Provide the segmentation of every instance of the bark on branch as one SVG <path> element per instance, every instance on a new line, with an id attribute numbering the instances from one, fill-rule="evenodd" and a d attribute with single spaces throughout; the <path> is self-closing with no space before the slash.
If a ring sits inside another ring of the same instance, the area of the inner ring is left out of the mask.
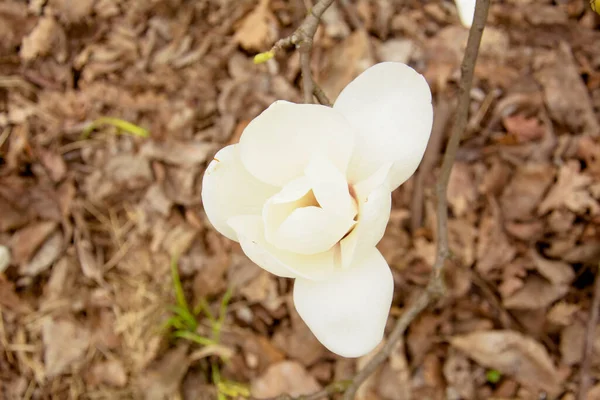
<path id="1" fill-rule="evenodd" d="M 313 103 L 313 96 L 315 96 L 320 103 L 331 107 L 331 103 L 323 91 L 315 83 L 312 76 L 311 67 L 311 55 L 313 39 L 323 14 L 335 0 L 320 0 L 317 4 L 308 11 L 308 15 L 296 30 L 289 36 L 281 39 L 276 42 L 270 51 L 274 54 L 282 49 L 294 46 L 298 49 L 300 56 L 300 62 L 303 86 L 304 103 Z"/>

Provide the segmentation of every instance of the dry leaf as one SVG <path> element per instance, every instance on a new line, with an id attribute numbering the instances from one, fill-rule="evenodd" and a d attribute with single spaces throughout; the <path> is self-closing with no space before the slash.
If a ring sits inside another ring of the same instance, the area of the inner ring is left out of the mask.
<path id="1" fill-rule="evenodd" d="M 30 61 L 39 56 L 45 56 L 54 53 L 57 61 L 64 62 L 66 58 L 66 36 L 62 28 L 54 18 L 48 14 L 39 19 L 38 23 L 30 34 L 23 39 L 19 55 L 24 61 Z"/>
<path id="2" fill-rule="evenodd" d="M 17 264 L 28 262 L 40 246 L 57 227 L 57 223 L 53 221 L 45 221 L 31 224 L 16 232 L 11 239 L 11 244 L 12 254 L 14 258 L 14 262 Z"/>
<path id="3" fill-rule="evenodd" d="M 584 214 L 589 211 L 591 215 L 596 215 L 600 214 L 600 206 L 596 200 L 592 197 L 588 191 L 589 185 L 593 182 L 593 178 L 580 172 L 580 166 L 578 161 L 573 160 L 564 164 L 560 169 L 557 182 L 549 192 L 538 208 L 538 212 L 540 215 L 561 207 L 565 207 L 577 214 Z"/>
<path id="4" fill-rule="evenodd" d="M 532 218 L 532 213 L 538 205 L 554 178 L 554 168 L 549 164 L 528 163 L 517 168 L 515 174 L 503 192 L 500 201 L 503 215 L 506 219 L 513 220 L 526 220 Z"/>
<path id="5" fill-rule="evenodd" d="M 252 396 L 259 398 L 267 398 L 285 394 L 292 396 L 298 396 L 310 394 L 322 388 L 312 375 L 311 376 L 300 363 L 293 361 L 282 361 L 269 367 L 264 374 L 253 381 L 251 387 Z"/>
<path id="6" fill-rule="evenodd" d="M 171 140 L 163 142 L 148 141 L 143 144 L 140 150 L 140 155 L 147 158 L 162 161 L 169 164 L 181 166 L 188 166 L 205 163 L 208 157 L 214 154 L 216 147 L 214 143 L 200 142 L 179 142 Z"/>
<path id="7" fill-rule="evenodd" d="M 101 384 L 105 384 L 110 386 L 122 388 L 127 384 L 127 375 L 124 367 L 121 361 L 116 359 L 97 363 L 92 366 L 86 377 L 87 383 L 94 386 Z"/>
<path id="8" fill-rule="evenodd" d="M 83 239 L 75 240 L 75 245 L 78 259 L 84 276 L 88 278 L 92 279 L 99 283 L 103 283 L 103 275 L 102 266 L 98 264 L 94 256 L 93 252 L 93 248 L 92 244 L 88 241 Z"/>
<path id="9" fill-rule="evenodd" d="M 10 202 L 5 200 L 1 195 L 0 198 L 0 232 L 8 231 L 10 230 L 17 229 L 26 224 L 29 218 L 26 212 L 22 212 L 13 206 Z"/>
<path id="10" fill-rule="evenodd" d="M 513 331 L 500 330 L 496 331 L 476 332 L 461 336 L 455 336 L 450 341 L 451 345 L 455 347 L 484 367 L 495 369 L 501 373 L 511 376 L 525 386 L 544 390 L 555 396 L 560 390 L 561 378 L 545 348 L 535 340 Z"/>
<path id="11" fill-rule="evenodd" d="M 544 308 L 548 306 L 565 295 L 569 289 L 569 285 L 565 284 L 553 284 L 544 279 L 537 276 L 530 276 L 526 278 L 523 286 L 507 297 L 503 299 L 503 304 L 507 309 L 530 310 L 534 310 Z"/>
<path id="12" fill-rule="evenodd" d="M 443 367 L 444 376 L 448 384 L 448 390 L 452 390 L 458 395 L 457 397 L 467 400 L 475 399 L 475 385 L 473 377 L 473 372 L 469 360 L 461 353 L 451 349 Z"/>
<path id="13" fill-rule="evenodd" d="M 63 236 L 61 232 L 56 231 L 46 240 L 29 262 L 21 265 L 19 271 L 20 274 L 25 275 L 34 276 L 39 274 L 49 268 L 60 255 L 63 250 Z"/>
<path id="14" fill-rule="evenodd" d="M 246 50 L 251 51 L 264 51 L 274 41 L 275 35 L 272 26 L 274 24 L 275 18 L 269 9 L 270 0 L 261 0 L 256 8 L 246 16 L 241 25 L 236 31 L 233 39 Z"/>
<path id="15" fill-rule="evenodd" d="M 531 250 L 530 255 L 539 273 L 551 282 L 555 284 L 570 284 L 575 278 L 575 273 L 570 265 L 561 261 L 554 261 L 546 259 L 540 256 L 535 250 Z"/>
<path id="16" fill-rule="evenodd" d="M 447 195 L 448 202 L 455 216 L 460 218 L 473 208 L 474 204 L 477 199 L 477 192 L 469 164 L 464 162 L 456 162 L 452 168 L 448 184 Z"/>
<path id="17" fill-rule="evenodd" d="M 87 17 L 91 15 L 95 1 L 93 0 L 49 0 L 48 5 L 56 9 L 61 20 L 67 23 L 77 23 L 83 21 Z"/>
<path id="18" fill-rule="evenodd" d="M 0 274 L 4 272 L 7 269 L 11 262 L 11 254 L 9 248 L 5 246 L 1 245 L 0 246 Z"/>
<path id="19" fill-rule="evenodd" d="M 390 355 L 389 362 L 382 368 L 379 379 L 378 390 L 379 394 L 386 399 L 393 400 L 411 400 L 411 372 L 405 354 L 404 341 L 400 340 L 396 344 Z"/>
<path id="20" fill-rule="evenodd" d="M 552 118 L 562 124 L 566 125 L 572 133 L 583 132 L 596 137 L 600 131 L 600 126 L 596 118 L 589 93 L 582 79 L 569 45 L 562 41 L 557 49 L 550 50 L 536 58 L 533 62 L 538 70 L 535 74 L 536 79 L 542 84 L 545 101 L 550 111 Z"/>
<path id="21" fill-rule="evenodd" d="M 46 376 L 50 378 L 54 377 L 63 373 L 69 372 L 69 367 L 81 359 L 89 347 L 91 336 L 89 331 L 69 320 L 56 320 L 48 318 L 44 323 L 42 329 L 42 335 L 44 347 L 44 362 L 46 370 Z"/>
<path id="22" fill-rule="evenodd" d="M 533 117 L 529 118 L 521 114 L 515 114 L 517 115 L 508 116 L 503 119 L 503 123 L 508 133 L 513 135 L 517 138 L 519 143 L 521 143 L 539 139 L 545 135 L 545 128 L 537 118 Z"/>
<path id="23" fill-rule="evenodd" d="M 189 367 L 189 361 L 187 355 L 188 345 L 181 345 L 169 351 L 160 359 L 154 362 L 148 370 L 141 374 L 140 381 L 140 387 L 144 394 L 145 400 L 163 400 L 172 396 L 177 392 L 182 380 L 186 373 Z"/>
<path id="24" fill-rule="evenodd" d="M 516 254 L 516 250 L 509 240 L 502 227 L 500 212 L 498 205 L 493 199 L 489 203 L 490 212 L 486 213 L 482 218 L 479 231 L 479 239 L 477 247 L 477 260 L 476 267 L 481 274 L 485 276 L 491 271 L 504 265 L 510 262 Z"/>
<path id="25" fill-rule="evenodd" d="M 67 166 L 62 156 L 54 152 L 43 149 L 38 149 L 37 154 L 39 158 L 41 163 L 48 172 L 51 179 L 55 182 L 60 182 L 65 176 L 67 172 Z"/>
<path id="26" fill-rule="evenodd" d="M 289 357 L 297 360 L 306 365 L 310 365 L 322 358 L 326 351 L 323 345 L 319 342 L 299 315 L 294 307 L 291 296 L 287 300 L 291 323 L 291 329 L 283 329 L 279 330 L 273 340 L 276 345 L 284 350 Z"/>
<path id="27" fill-rule="evenodd" d="M 548 322 L 557 325 L 562 326 L 566 326 L 572 324 L 574 319 L 575 314 L 581 309 L 580 305 L 563 302 L 557 302 L 549 311 L 547 315 Z"/>
<path id="28" fill-rule="evenodd" d="M 357 30 L 333 48 L 327 58 L 328 62 L 317 80 L 321 82 L 321 87 L 331 100 L 335 99 L 347 84 L 374 63 L 368 34 L 363 30 Z"/>
<path id="29" fill-rule="evenodd" d="M 15 291 L 15 288 L 13 283 L 5 278 L 3 274 L 0 274 L 0 306 L 12 311 L 22 313 L 30 313 L 31 311 L 30 307 L 19 297 Z"/>

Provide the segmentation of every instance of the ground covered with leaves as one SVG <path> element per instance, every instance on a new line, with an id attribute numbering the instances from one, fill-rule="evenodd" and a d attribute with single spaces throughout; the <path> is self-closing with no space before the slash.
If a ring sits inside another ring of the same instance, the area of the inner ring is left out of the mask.
<path id="1" fill-rule="evenodd" d="M 236 245 L 215 232 L 206 221 L 200 197 L 202 171 L 218 149 L 237 140 L 247 123 L 276 99 L 301 100 L 298 54 L 291 51 L 261 65 L 253 65 L 252 57 L 292 31 L 304 19 L 309 0 L 32 0 L 0 2 L 0 360 L 0 399 L 211 399 L 253 395 L 257 397 L 311 393 L 333 381 L 347 379 L 369 359 L 342 359 L 330 353 L 316 340 L 292 307 L 289 281 L 268 274 L 251 263 Z M 502 399 L 576 398 L 594 284 L 600 257 L 600 18 L 581 0 L 494 0 L 476 69 L 469 123 L 449 185 L 451 260 L 447 265 L 448 295 L 412 323 L 404 342 L 359 391 L 358 399 Z M 417 175 L 394 193 L 392 217 L 380 248 L 392 268 L 396 287 L 389 327 L 425 286 L 435 254 L 434 182 L 455 105 L 460 62 L 468 33 L 458 22 L 453 1 L 339 0 L 328 10 L 316 36 L 312 60 L 315 79 L 332 100 L 351 79 L 378 60 L 407 62 L 426 76 L 434 92 L 435 122 L 429 148 Z M 595 335 L 589 376 L 595 385 L 600 378 L 600 328 Z M 587 399 L 600 399 L 600 385 L 592 387 Z"/>

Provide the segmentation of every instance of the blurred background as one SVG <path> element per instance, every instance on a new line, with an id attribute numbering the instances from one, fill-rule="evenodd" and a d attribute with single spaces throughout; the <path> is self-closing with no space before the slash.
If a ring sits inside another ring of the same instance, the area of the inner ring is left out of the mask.
<path id="1" fill-rule="evenodd" d="M 290 296 L 291 281 L 267 274 L 248 260 L 237 245 L 215 232 L 205 218 L 200 197 L 202 171 L 219 148 L 237 141 L 246 124 L 276 99 L 302 101 L 298 53 L 290 50 L 262 65 L 253 65 L 253 56 L 294 31 L 304 18 L 312 0 L 2 0 L 0 10 L 0 399 L 226 399 L 310 393 L 336 380 L 347 379 L 368 359 L 342 359 L 325 350 L 295 312 Z M 391 357 L 362 387 L 358 399 L 576 399 L 594 282 L 600 260 L 600 18 L 585 0 L 493 0 L 476 70 L 469 121 L 449 185 L 451 260 L 447 265 L 449 295 L 414 321 Z M 434 94 L 435 122 L 429 149 L 417 174 L 393 194 L 393 213 L 380 248 L 392 268 L 396 287 L 389 328 L 426 284 L 435 254 L 435 220 L 433 186 L 455 108 L 460 63 L 469 31 L 459 23 L 454 2 L 447 0 L 337 0 L 324 16 L 314 41 L 312 64 L 315 79 L 332 100 L 358 74 L 378 61 L 406 62 L 426 76 Z M 589 376 L 594 384 L 600 376 L 600 332 L 596 332 Z M 600 386 L 594 386 L 586 399 L 600 399 Z"/>

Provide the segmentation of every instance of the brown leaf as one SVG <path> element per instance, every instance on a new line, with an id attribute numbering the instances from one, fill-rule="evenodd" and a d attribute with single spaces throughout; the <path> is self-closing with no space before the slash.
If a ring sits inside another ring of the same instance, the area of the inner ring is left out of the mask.
<path id="1" fill-rule="evenodd" d="M 11 262 L 11 253 L 9 248 L 3 245 L 0 245 L 0 273 L 2 273 L 7 269 Z"/>
<path id="2" fill-rule="evenodd" d="M 569 285 L 565 284 L 553 284 L 544 279 L 537 276 L 529 276 L 522 287 L 507 297 L 503 299 L 504 306 L 509 309 L 532 310 L 543 308 L 548 306 L 565 295 L 569 289 Z"/>
<path id="3" fill-rule="evenodd" d="M 82 21 L 92 13 L 94 5 L 94 0 L 79 0 L 75 2 L 68 0 L 51 0 L 47 3 L 54 9 L 56 9 L 61 20 L 67 23 L 77 23 Z"/>
<path id="4" fill-rule="evenodd" d="M 32 312 L 30 308 L 17 294 L 13 283 L 5 278 L 3 274 L 0 274 L 0 306 L 5 307 L 10 310 L 21 313 L 25 313 Z"/>
<path id="5" fill-rule="evenodd" d="M 405 355 L 404 342 L 400 339 L 390 354 L 389 362 L 382 368 L 379 379 L 378 390 L 379 394 L 386 399 L 393 400 L 411 400 L 411 372 Z"/>
<path id="6" fill-rule="evenodd" d="M 63 244 L 64 240 L 61 232 L 56 231 L 44 242 L 36 253 L 29 262 L 21 265 L 19 271 L 20 274 L 25 275 L 34 276 L 39 274 L 49 268 L 60 255 L 63 250 Z"/>
<path id="7" fill-rule="evenodd" d="M 547 315 L 548 322 L 557 325 L 562 326 L 566 326 L 572 324 L 576 313 L 581 309 L 580 305 L 563 302 L 557 302 L 549 311 Z"/>
<path id="8" fill-rule="evenodd" d="M 363 30 L 357 30 L 334 47 L 327 59 L 328 63 L 318 78 L 321 83 L 321 86 L 330 99 L 335 99 L 346 85 L 366 69 L 373 64 L 373 57 L 369 40 L 369 35 Z"/>
<path id="9" fill-rule="evenodd" d="M 538 213 L 543 214 L 563 206 L 577 214 L 584 214 L 588 211 L 593 215 L 600 215 L 600 206 L 596 200 L 592 198 L 587 189 L 593 181 L 591 177 L 580 172 L 580 167 L 577 161 L 573 160 L 564 164 L 560 169 L 557 182 L 552 188 L 538 207 Z"/>
<path id="10" fill-rule="evenodd" d="M 589 136 L 584 135 L 580 138 L 578 142 L 577 155 L 585 160 L 586 166 L 586 171 L 593 175 L 596 179 L 600 179 L 600 143 L 596 140 Z"/>
<path id="11" fill-rule="evenodd" d="M 444 376 L 448 384 L 448 390 L 453 390 L 461 399 L 470 400 L 475 397 L 475 386 L 473 376 L 473 372 L 469 360 L 461 353 L 451 349 L 443 367 Z"/>
<path id="12" fill-rule="evenodd" d="M 94 386 L 101 384 L 105 384 L 110 386 L 123 388 L 127 383 L 127 375 L 124 367 L 121 361 L 114 359 L 94 364 L 86 376 L 87 383 Z"/>
<path id="13" fill-rule="evenodd" d="M 600 127 L 595 115 L 589 93 L 582 79 L 569 45 L 562 41 L 557 49 L 550 50 L 546 53 L 539 56 L 533 61 L 537 70 L 535 74 L 536 79 L 542 84 L 545 101 L 554 120 L 567 126 L 572 133 L 583 132 L 596 137 L 600 131 Z"/>
<path id="14" fill-rule="evenodd" d="M 504 190 L 500 199 L 503 215 L 506 219 L 513 220 L 526 220 L 532 218 L 532 213 L 535 209 L 548 188 L 554 179 L 554 168 L 549 164 L 528 163 L 516 169 L 516 173 Z"/>
<path id="15" fill-rule="evenodd" d="M 10 230 L 17 229 L 26 224 L 29 219 L 27 213 L 21 212 L 15 207 L 1 196 L 0 197 L 0 232 L 4 232 Z"/>
<path id="16" fill-rule="evenodd" d="M 242 46 L 245 50 L 252 51 L 258 51 L 262 50 L 272 43 L 274 38 L 274 33 L 271 27 L 276 19 L 269 10 L 269 6 L 270 0 L 261 0 L 255 9 L 247 15 L 241 25 L 236 31 L 233 39 Z"/>
<path id="17" fill-rule="evenodd" d="M 456 162 L 452 168 L 447 191 L 447 196 L 448 202 L 452 210 L 456 217 L 461 217 L 471 210 L 477 198 L 477 192 L 469 164 L 464 162 Z"/>
<path id="18" fill-rule="evenodd" d="M 18 264 L 28 262 L 41 245 L 56 228 L 57 227 L 57 223 L 53 221 L 43 221 L 28 225 L 28 226 L 16 232 L 11 239 L 11 248 L 15 263 Z"/>
<path id="19" fill-rule="evenodd" d="M 253 381 L 251 387 L 252 396 L 260 398 L 265 398 L 277 396 L 283 394 L 287 394 L 291 396 L 298 396 L 310 394 L 322 388 L 313 376 L 312 377 L 300 363 L 293 361 L 283 361 L 269 367 L 264 374 Z"/>
<path id="20" fill-rule="evenodd" d="M 291 329 L 280 329 L 273 339 L 274 343 L 279 347 L 283 349 L 290 358 L 295 359 L 306 365 L 311 365 L 324 356 L 326 350 L 323 345 L 319 342 L 299 315 L 296 310 L 293 304 L 292 298 L 288 297 L 287 301 L 291 322 Z"/>
<path id="21" fill-rule="evenodd" d="M 44 149 L 39 149 L 37 153 L 41 163 L 48 172 L 49 176 L 54 182 L 58 182 L 62 180 L 65 176 L 67 171 L 67 166 L 61 155 Z"/>
<path id="22" fill-rule="evenodd" d="M 531 250 L 530 255 L 539 273 L 551 282 L 555 284 L 569 284 L 575 279 L 575 273 L 570 265 L 561 261 L 554 261 L 546 259 L 540 256 L 535 250 Z"/>
<path id="23" fill-rule="evenodd" d="M 147 158 L 162 161 L 169 164 L 181 166 L 188 166 L 205 163 L 208 157 L 214 154 L 216 149 L 215 144 L 204 142 L 179 142 L 170 140 L 164 142 L 148 141 L 143 144 L 140 150 L 140 155 Z"/>
<path id="24" fill-rule="evenodd" d="M 479 230 L 479 239 L 477 249 L 477 260 L 476 267 L 482 275 L 486 275 L 491 271 L 511 261 L 516 254 L 516 250 L 509 240 L 502 227 L 499 207 L 494 200 L 489 202 L 491 213 L 486 213 L 482 218 Z"/>
<path id="25" fill-rule="evenodd" d="M 140 387 L 144 394 L 145 400 L 162 400 L 165 398 L 169 398 L 177 392 L 181 382 L 189 367 L 189 360 L 187 356 L 188 345 L 180 345 L 166 353 L 161 359 L 154 362 L 152 366 L 141 375 L 140 382 Z"/>
<path id="26" fill-rule="evenodd" d="M 98 264 L 93 252 L 93 248 L 92 244 L 88 241 L 83 239 L 79 239 L 75 241 L 75 246 L 77 254 L 78 259 L 84 276 L 90 279 L 92 279 L 99 283 L 103 283 L 103 275 L 102 266 Z"/>
<path id="27" fill-rule="evenodd" d="M 63 373 L 69 372 L 69 367 L 80 360 L 84 355 L 89 346 L 91 337 L 88 330 L 69 320 L 56 320 L 49 318 L 44 323 L 42 329 L 42 336 L 44 347 L 44 362 L 46 369 L 46 376 L 50 378 L 54 377 Z"/>
<path id="28" fill-rule="evenodd" d="M 528 118 L 521 114 L 511 115 L 503 119 L 503 123 L 508 133 L 517 137 L 520 144 L 521 143 L 536 140 L 542 138 L 545 134 L 545 128 L 536 117 Z"/>
<path id="29" fill-rule="evenodd" d="M 450 344 L 463 352 L 482 366 L 495 369 L 504 374 L 511 376 L 525 386 L 544 390 L 555 396 L 560 390 L 561 378 L 545 348 L 535 340 L 513 331 L 500 330 L 496 331 L 476 332 L 461 336 L 455 336 L 450 340 Z"/>
<path id="30" fill-rule="evenodd" d="M 51 55 L 54 51 L 56 59 L 60 62 L 64 61 L 66 57 L 66 37 L 62 28 L 51 15 L 45 15 L 39 19 L 38 23 L 30 34 L 23 39 L 19 54 L 22 59 L 29 62 L 39 56 Z"/>

